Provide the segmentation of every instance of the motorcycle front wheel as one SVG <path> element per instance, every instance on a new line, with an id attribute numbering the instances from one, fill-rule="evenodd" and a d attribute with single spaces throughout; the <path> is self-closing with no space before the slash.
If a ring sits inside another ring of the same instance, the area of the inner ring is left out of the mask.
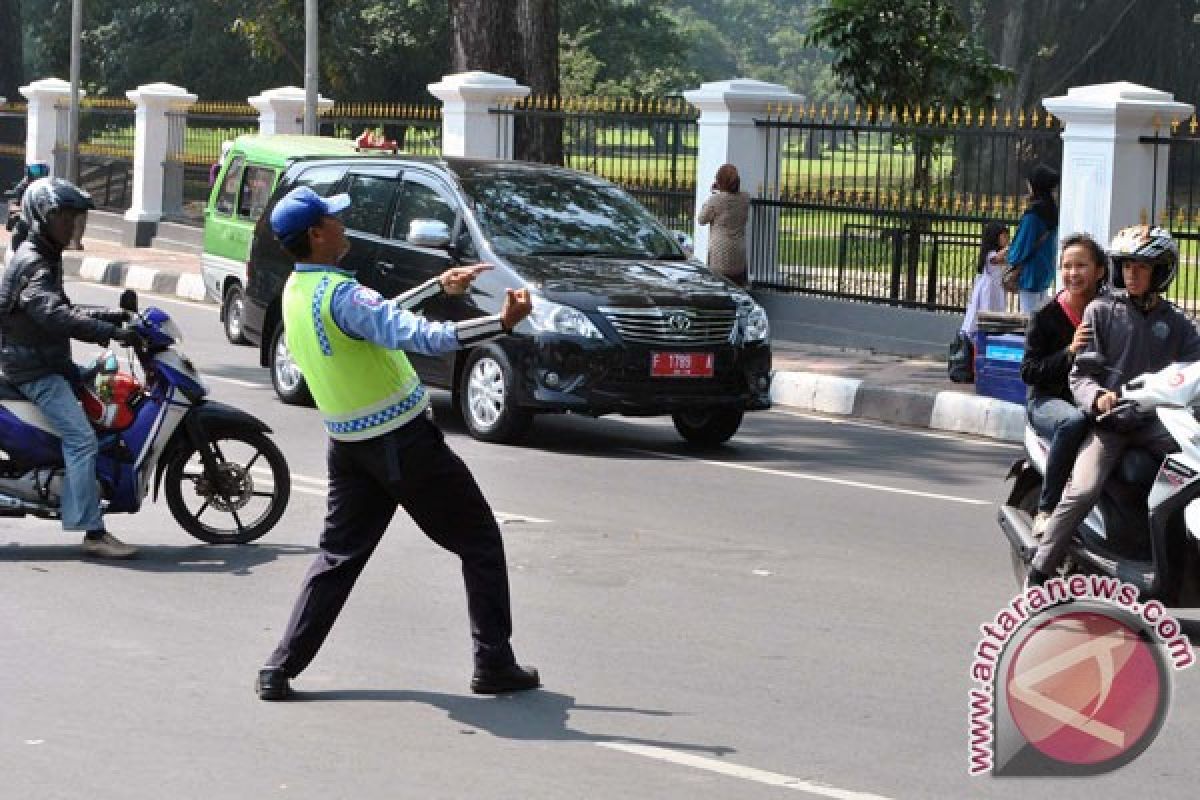
<path id="1" fill-rule="evenodd" d="M 179 524 L 192 536 L 210 544 L 245 544 L 256 540 L 271 530 L 285 511 L 290 495 L 290 472 L 283 454 L 265 434 L 249 430 L 209 431 L 207 446 L 211 448 L 215 463 L 214 471 L 207 470 L 196 447 L 189 441 L 173 453 L 165 471 L 165 493 L 168 507 Z"/>

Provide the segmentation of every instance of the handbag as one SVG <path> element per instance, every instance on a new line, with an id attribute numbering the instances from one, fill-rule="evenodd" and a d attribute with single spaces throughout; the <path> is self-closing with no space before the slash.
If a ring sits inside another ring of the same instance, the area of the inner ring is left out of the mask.
<path id="1" fill-rule="evenodd" d="M 1005 268 L 1002 274 L 1001 280 L 1001 284 L 1004 290 L 1011 293 L 1016 293 L 1020 291 L 1020 279 L 1024 263 L 1017 264 L 1009 263 Z M 1031 249 L 1031 252 L 1036 252 L 1054 231 L 1054 229 L 1047 229 L 1038 238 Z"/>
<path id="2" fill-rule="evenodd" d="M 947 366 L 949 379 L 955 383 L 974 383 L 974 344 L 971 337 L 966 333 L 959 331 L 949 347 L 948 361 Z"/>

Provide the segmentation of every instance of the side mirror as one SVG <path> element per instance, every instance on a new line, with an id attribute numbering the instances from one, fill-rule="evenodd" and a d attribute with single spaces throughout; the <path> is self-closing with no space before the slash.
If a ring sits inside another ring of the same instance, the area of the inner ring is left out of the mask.
<path id="1" fill-rule="evenodd" d="M 1087 352 L 1077 355 L 1074 362 L 1076 368 L 1082 373 L 1091 375 L 1100 373 L 1105 369 L 1106 361 L 1102 354 L 1094 352 Z"/>
<path id="2" fill-rule="evenodd" d="M 121 294 L 119 300 L 119 307 L 123 310 L 135 313 L 138 311 L 138 304 L 137 293 L 132 289 L 125 289 Z"/>
<path id="3" fill-rule="evenodd" d="M 440 249 L 447 248 L 451 240 L 449 226 L 442 221 L 430 219 L 414 219 L 410 223 L 406 239 L 409 244 L 421 247 Z"/>

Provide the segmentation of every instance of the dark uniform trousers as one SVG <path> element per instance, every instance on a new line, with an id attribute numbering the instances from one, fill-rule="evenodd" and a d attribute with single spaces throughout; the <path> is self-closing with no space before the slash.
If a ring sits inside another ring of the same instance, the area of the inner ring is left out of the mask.
<path id="1" fill-rule="evenodd" d="M 441 431 L 424 414 L 402 428 L 372 439 L 353 442 L 330 440 L 328 451 L 328 501 L 326 523 L 319 544 L 320 551 L 309 569 L 280 643 L 266 663 L 295 678 L 312 661 L 333 625 L 355 583 L 400 505 L 431 540 L 460 557 L 467 596 L 476 667 L 503 667 L 512 664 L 510 601 L 504 550 L 496 519 L 465 463 L 446 445 Z"/>

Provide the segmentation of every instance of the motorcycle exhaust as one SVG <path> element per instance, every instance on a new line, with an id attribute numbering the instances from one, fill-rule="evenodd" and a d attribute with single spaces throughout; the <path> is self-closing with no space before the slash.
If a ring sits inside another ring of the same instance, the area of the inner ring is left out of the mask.
<path id="1" fill-rule="evenodd" d="M 1027 562 L 1031 559 L 1037 547 L 1037 543 L 1032 534 L 1032 520 L 1026 512 L 1014 506 L 1008 505 L 1001 505 L 998 512 L 998 521 L 1002 530 L 1008 539 L 1014 550 Z"/>

